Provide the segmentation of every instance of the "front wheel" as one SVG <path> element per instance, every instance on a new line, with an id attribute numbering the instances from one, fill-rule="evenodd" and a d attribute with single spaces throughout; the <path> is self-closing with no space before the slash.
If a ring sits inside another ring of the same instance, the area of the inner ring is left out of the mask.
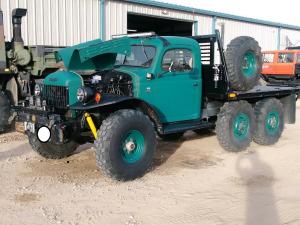
<path id="1" fill-rule="evenodd" d="M 283 106 L 280 101 L 274 98 L 270 98 L 272 99 L 267 99 L 260 101 L 256 103 L 255 108 L 256 124 L 257 128 L 254 133 L 254 142 L 263 145 L 270 145 L 274 144 L 278 141 L 282 134 L 284 127 L 284 113 Z"/>
<path id="2" fill-rule="evenodd" d="M 95 142 L 96 150 L 96 157 L 97 163 L 101 170 L 108 176 L 117 180 L 131 180 L 141 176 L 148 170 L 151 165 L 153 159 L 157 141 L 153 124 L 146 115 L 141 112 L 134 110 L 119 110 L 104 120 L 98 132 L 98 138 Z"/>
<path id="3" fill-rule="evenodd" d="M 254 111 L 249 103 L 245 101 L 239 101 L 237 102 L 229 102 L 225 103 L 221 109 L 217 119 L 216 126 L 216 132 L 218 140 L 220 144 L 225 150 L 229 151 L 236 152 L 244 150 L 248 148 L 252 140 L 253 133 L 254 127 L 255 122 Z"/>
<path id="4" fill-rule="evenodd" d="M 29 143 L 34 151 L 36 152 L 43 157 L 49 159 L 60 159 L 65 158 L 69 156 L 77 149 L 78 145 L 75 141 L 70 141 L 64 144 L 55 144 L 51 142 L 45 143 L 40 142 L 35 134 L 29 133 L 31 134 L 28 134 Z"/>

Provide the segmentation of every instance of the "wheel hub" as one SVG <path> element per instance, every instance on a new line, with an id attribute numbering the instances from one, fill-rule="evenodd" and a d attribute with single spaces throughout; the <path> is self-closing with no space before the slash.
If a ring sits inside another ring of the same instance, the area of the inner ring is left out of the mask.
<path id="1" fill-rule="evenodd" d="M 249 51 L 244 55 L 244 62 L 243 60 L 242 70 L 244 74 L 246 77 L 250 77 L 254 75 L 257 67 L 256 57 L 254 53 L 255 52 Z"/>
<path id="2" fill-rule="evenodd" d="M 140 131 L 136 130 L 131 130 L 125 135 L 124 136 L 121 146 L 121 150 L 123 159 L 125 162 L 130 164 L 138 161 L 143 157 L 145 150 L 145 139 L 143 135 Z"/>
<path id="3" fill-rule="evenodd" d="M 135 142 L 132 140 L 130 140 L 130 141 L 126 143 L 125 148 L 126 146 L 126 149 L 129 153 L 135 150 L 136 146 Z"/>
<path id="4" fill-rule="evenodd" d="M 269 133 L 274 134 L 278 131 L 279 126 L 280 122 L 279 117 L 279 113 L 275 111 L 273 111 L 269 113 L 266 118 L 266 128 Z"/>
<path id="5" fill-rule="evenodd" d="M 277 123 L 277 119 L 275 117 L 271 117 L 273 118 L 270 118 L 269 123 L 272 128 L 275 128 Z"/>
<path id="6" fill-rule="evenodd" d="M 234 135 L 237 139 L 241 140 L 245 139 L 248 135 L 249 131 L 250 123 L 249 117 L 245 114 L 243 113 L 241 113 L 237 115 L 233 123 L 233 131 Z"/>

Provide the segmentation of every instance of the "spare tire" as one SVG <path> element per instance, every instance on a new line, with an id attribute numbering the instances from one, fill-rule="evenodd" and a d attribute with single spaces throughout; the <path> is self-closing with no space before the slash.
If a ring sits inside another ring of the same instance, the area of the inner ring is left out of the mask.
<path id="1" fill-rule="evenodd" d="M 251 89 L 258 84 L 258 81 L 260 77 L 260 73 L 262 68 L 262 58 L 261 49 L 257 41 L 253 38 L 245 36 L 241 36 L 232 40 L 227 47 L 225 54 L 225 57 L 227 66 L 229 83 L 231 88 L 237 91 L 246 91 Z"/>

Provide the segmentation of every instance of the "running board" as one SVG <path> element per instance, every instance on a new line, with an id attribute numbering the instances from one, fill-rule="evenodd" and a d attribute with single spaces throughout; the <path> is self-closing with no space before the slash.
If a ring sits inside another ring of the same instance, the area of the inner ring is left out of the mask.
<path id="1" fill-rule="evenodd" d="M 164 126 L 163 130 L 163 134 L 167 134 L 183 132 L 190 130 L 205 129 L 214 128 L 215 124 L 210 122 L 198 121 L 194 121 L 190 122 L 184 122 L 168 124 Z"/>

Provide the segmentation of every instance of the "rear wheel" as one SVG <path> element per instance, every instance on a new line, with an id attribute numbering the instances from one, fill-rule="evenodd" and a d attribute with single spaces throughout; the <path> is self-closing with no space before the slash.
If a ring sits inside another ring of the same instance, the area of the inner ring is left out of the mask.
<path id="1" fill-rule="evenodd" d="M 278 141 L 282 134 L 284 127 L 284 113 L 283 106 L 280 101 L 274 98 L 270 98 L 272 99 L 267 99 L 257 102 L 255 106 L 256 125 L 256 129 L 254 133 L 254 142 L 263 145 L 270 145 L 274 144 Z"/>
<path id="2" fill-rule="evenodd" d="M 104 120 L 98 132 L 98 138 L 95 142 L 96 150 L 96 157 L 97 163 L 101 170 L 108 176 L 114 179 L 121 180 L 131 180 L 141 176 L 149 169 L 153 159 L 157 141 L 153 124 L 146 115 L 141 112 L 133 110 L 119 110 Z"/>
<path id="3" fill-rule="evenodd" d="M 225 103 L 220 112 L 216 123 L 216 132 L 218 140 L 220 144 L 225 150 L 230 151 L 236 152 L 244 150 L 248 148 L 252 140 L 253 131 L 254 127 L 254 111 L 249 103 L 245 101 L 240 101 L 238 102 L 229 102 Z"/>
<path id="4" fill-rule="evenodd" d="M 8 127 L 8 120 L 10 116 L 10 102 L 8 97 L 4 92 L 0 92 L 0 132 L 1 132 L 5 131 Z"/>
<path id="5" fill-rule="evenodd" d="M 30 133 L 28 134 L 29 142 L 33 150 L 43 157 L 49 159 L 60 159 L 65 158 L 69 156 L 77 149 L 78 145 L 75 141 L 70 141 L 64 144 L 55 144 L 50 142 L 48 143 L 44 143 L 40 142 L 35 134 Z"/>
<path id="6" fill-rule="evenodd" d="M 259 79 L 262 66 L 262 58 L 261 49 L 257 41 L 250 37 L 245 36 L 241 36 L 236 38 L 230 42 L 226 49 L 225 56 L 226 61 L 228 70 L 228 76 L 231 88 L 240 91 L 246 91 L 251 89 L 257 84 Z"/>

